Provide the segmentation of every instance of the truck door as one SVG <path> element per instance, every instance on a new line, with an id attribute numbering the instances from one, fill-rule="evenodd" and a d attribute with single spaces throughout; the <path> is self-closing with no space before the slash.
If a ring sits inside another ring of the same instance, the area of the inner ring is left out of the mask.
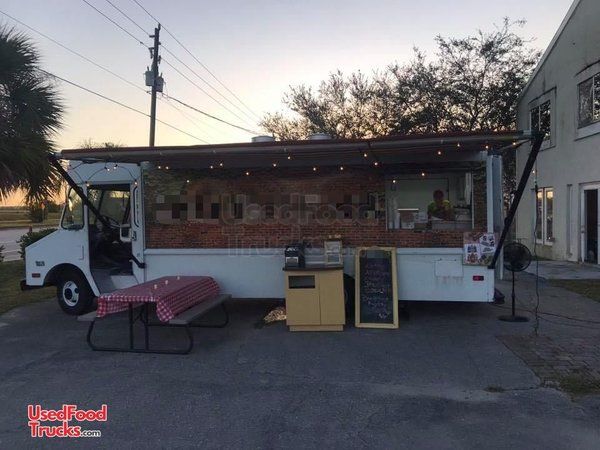
<path id="1" fill-rule="evenodd" d="M 143 195 L 141 178 L 131 183 L 131 225 L 130 234 L 132 254 L 136 259 L 132 265 L 133 273 L 140 284 L 145 281 L 144 258 L 145 239 L 144 234 L 144 228 Z"/>

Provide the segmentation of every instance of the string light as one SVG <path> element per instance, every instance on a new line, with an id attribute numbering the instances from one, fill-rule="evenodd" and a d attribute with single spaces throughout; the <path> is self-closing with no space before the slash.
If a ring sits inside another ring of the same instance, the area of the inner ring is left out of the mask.
<path id="1" fill-rule="evenodd" d="M 368 157 L 368 153 L 366 152 L 364 152 L 363 155 L 364 158 L 367 158 Z"/>
<path id="2" fill-rule="evenodd" d="M 485 146 L 486 151 L 487 150 L 489 150 L 489 146 L 487 143 Z"/>
<path id="3" fill-rule="evenodd" d="M 339 169 L 341 171 L 343 171 L 344 170 L 344 166 L 340 166 Z"/>
<path id="4" fill-rule="evenodd" d="M 249 176 L 250 174 L 249 170 L 248 172 L 247 170 L 245 173 L 246 176 Z"/>
<path id="5" fill-rule="evenodd" d="M 138 185 L 137 179 L 134 183 L 135 186 L 139 186 Z"/>
<path id="6" fill-rule="evenodd" d="M 273 162 L 272 165 L 274 168 L 277 167 L 277 163 L 275 162 Z"/>
<path id="7" fill-rule="evenodd" d="M 187 178 L 186 183 L 190 183 L 190 180 L 188 179 Z"/>
<path id="8" fill-rule="evenodd" d="M 219 165 L 221 167 L 223 167 L 223 162 L 220 162 Z"/>
<path id="9" fill-rule="evenodd" d="M 169 166 L 165 166 L 165 169 L 168 170 L 169 170 Z"/>
<path id="10" fill-rule="evenodd" d="M 157 167 L 159 170 L 163 168 L 162 167 L 161 165 L 157 165 L 159 166 Z"/>
<path id="11" fill-rule="evenodd" d="M 421 176 L 424 177 L 425 177 L 425 172 L 421 172 Z"/>
<path id="12" fill-rule="evenodd" d="M 317 167 L 315 165 L 312 170 L 315 172 L 317 171 Z"/>
<path id="13" fill-rule="evenodd" d="M 288 155 L 287 158 L 289 160 L 293 159 L 292 158 L 291 155 Z"/>
<path id="14" fill-rule="evenodd" d="M 457 143 L 457 147 L 460 148 L 461 146 L 461 144 L 459 143 Z"/>
<path id="15" fill-rule="evenodd" d="M 397 182 L 396 178 L 395 180 L 394 178 L 392 181 L 393 184 L 396 184 Z"/>
<path id="16" fill-rule="evenodd" d="M 212 165 L 209 166 L 210 169 L 214 169 L 214 166 Z"/>
<path id="17" fill-rule="evenodd" d="M 378 160 L 377 162 L 376 160 L 373 164 L 375 164 L 373 165 L 377 167 L 379 164 Z"/>
<path id="18" fill-rule="evenodd" d="M 441 156 L 442 155 L 442 151 L 440 150 L 438 150 L 437 153 L 438 156 Z"/>

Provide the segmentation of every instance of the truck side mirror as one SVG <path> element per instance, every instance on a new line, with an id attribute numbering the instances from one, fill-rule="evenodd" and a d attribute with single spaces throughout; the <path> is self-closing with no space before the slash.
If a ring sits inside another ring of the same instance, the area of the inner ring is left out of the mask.
<path id="1" fill-rule="evenodd" d="M 120 241 L 124 243 L 128 243 L 132 241 L 131 236 L 131 225 L 129 224 L 121 224 L 119 230 L 119 237 Z"/>

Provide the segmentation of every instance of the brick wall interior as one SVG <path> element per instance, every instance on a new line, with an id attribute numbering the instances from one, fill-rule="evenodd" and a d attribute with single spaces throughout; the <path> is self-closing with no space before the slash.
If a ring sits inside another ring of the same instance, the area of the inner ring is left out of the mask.
<path id="1" fill-rule="evenodd" d="M 338 168 L 304 169 L 276 169 L 253 171 L 248 175 L 243 171 L 230 172 L 223 169 L 204 171 L 154 169 L 145 174 L 146 243 L 149 248 L 258 248 L 281 247 L 300 240 L 310 242 L 314 247 L 323 245 L 323 241 L 334 236 L 341 236 L 344 246 L 443 247 L 462 247 L 463 231 L 449 230 L 386 230 L 385 207 L 385 173 L 375 168 L 346 168 L 342 172 Z M 485 171 L 473 171 L 473 205 L 476 231 L 485 231 L 486 217 Z"/>

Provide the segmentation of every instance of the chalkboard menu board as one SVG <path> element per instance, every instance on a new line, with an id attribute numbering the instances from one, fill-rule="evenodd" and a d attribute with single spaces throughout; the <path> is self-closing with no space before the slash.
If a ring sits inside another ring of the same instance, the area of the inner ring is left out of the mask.
<path id="1" fill-rule="evenodd" d="M 398 308 L 397 295 L 396 248 L 357 248 L 356 261 L 356 327 L 385 328 L 398 328 Z"/>

